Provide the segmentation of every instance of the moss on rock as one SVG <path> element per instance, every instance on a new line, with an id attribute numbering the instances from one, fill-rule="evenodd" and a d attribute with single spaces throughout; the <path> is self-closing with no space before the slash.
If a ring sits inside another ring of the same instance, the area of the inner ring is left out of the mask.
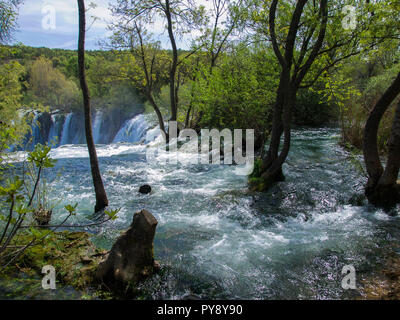
<path id="1" fill-rule="evenodd" d="M 254 164 L 254 168 L 253 173 L 249 175 L 248 180 L 248 184 L 250 191 L 265 192 L 269 190 L 274 184 L 278 182 L 285 181 L 285 177 L 282 171 L 280 171 L 274 176 L 270 176 L 266 177 L 266 173 L 262 171 L 263 165 L 263 161 L 261 158 L 257 158 Z"/>
<path id="2" fill-rule="evenodd" d="M 40 279 L 44 276 L 41 274 L 43 266 L 50 265 L 54 267 L 56 271 L 57 286 L 71 286 L 75 289 L 83 293 L 94 292 L 99 289 L 94 276 L 101 259 L 108 252 L 94 246 L 90 240 L 91 235 L 84 232 L 75 232 L 63 231 L 53 233 L 40 242 L 29 248 L 25 252 L 15 264 L 8 267 L 1 276 L 3 279 L 14 276 L 17 274 Z M 20 245 L 28 243 L 32 236 L 28 234 L 20 234 L 12 245 Z M 100 294 L 106 296 L 106 291 Z"/>

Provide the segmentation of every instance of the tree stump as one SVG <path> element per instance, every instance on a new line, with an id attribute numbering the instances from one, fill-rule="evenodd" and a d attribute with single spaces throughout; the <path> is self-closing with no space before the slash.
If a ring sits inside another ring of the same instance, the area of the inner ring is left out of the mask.
<path id="1" fill-rule="evenodd" d="M 145 209 L 134 215 L 132 224 L 129 229 L 122 234 L 116 241 L 110 251 L 99 265 L 96 274 L 96 278 L 111 288 L 117 288 L 129 284 L 134 284 L 156 272 L 159 268 L 158 262 L 154 261 L 153 244 L 156 228 L 158 222 L 152 214 Z"/>

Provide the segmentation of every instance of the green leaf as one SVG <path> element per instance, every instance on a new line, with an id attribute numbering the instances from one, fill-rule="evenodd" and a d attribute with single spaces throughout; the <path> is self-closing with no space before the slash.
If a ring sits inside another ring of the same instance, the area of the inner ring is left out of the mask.
<path id="1" fill-rule="evenodd" d="M 68 205 L 67 204 L 64 208 L 72 215 L 75 215 L 76 209 L 78 205 L 78 204 L 77 202 L 74 206 Z"/>
<path id="2" fill-rule="evenodd" d="M 109 216 L 112 219 L 110 220 L 115 220 L 119 217 L 116 215 L 120 212 L 121 208 L 120 208 L 116 210 L 110 210 L 112 211 L 105 210 L 105 214 Z"/>

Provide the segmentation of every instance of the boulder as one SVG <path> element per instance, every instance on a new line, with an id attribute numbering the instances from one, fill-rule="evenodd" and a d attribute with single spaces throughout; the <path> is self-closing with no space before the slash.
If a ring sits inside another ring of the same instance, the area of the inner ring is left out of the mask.
<path id="1" fill-rule="evenodd" d="M 151 191 L 152 190 L 150 185 L 144 185 L 139 188 L 139 192 L 143 194 L 149 194 Z"/>
<path id="2" fill-rule="evenodd" d="M 151 275 L 159 269 L 159 264 L 154 261 L 153 244 L 156 228 L 158 222 L 152 214 L 145 210 L 135 214 L 130 228 L 121 235 L 116 241 L 110 251 L 99 265 L 97 269 L 96 278 L 104 283 L 110 288 L 117 288 L 129 284 L 134 284 L 146 277 Z"/>

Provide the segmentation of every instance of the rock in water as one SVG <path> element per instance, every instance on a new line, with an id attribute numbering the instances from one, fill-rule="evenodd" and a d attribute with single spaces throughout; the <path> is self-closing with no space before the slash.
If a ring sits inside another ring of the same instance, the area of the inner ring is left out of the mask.
<path id="1" fill-rule="evenodd" d="M 152 274 L 159 269 L 159 264 L 154 261 L 153 247 L 153 243 L 156 227 L 158 222 L 152 214 L 143 209 L 140 213 L 135 213 L 131 227 L 117 239 L 109 253 L 99 265 L 97 271 L 96 277 L 108 286 L 112 288 L 117 288 L 130 283 L 136 283 L 142 279 Z"/>
<path id="2" fill-rule="evenodd" d="M 150 185 L 144 185 L 139 188 L 139 192 L 143 194 L 149 194 L 151 191 L 152 190 Z"/>

